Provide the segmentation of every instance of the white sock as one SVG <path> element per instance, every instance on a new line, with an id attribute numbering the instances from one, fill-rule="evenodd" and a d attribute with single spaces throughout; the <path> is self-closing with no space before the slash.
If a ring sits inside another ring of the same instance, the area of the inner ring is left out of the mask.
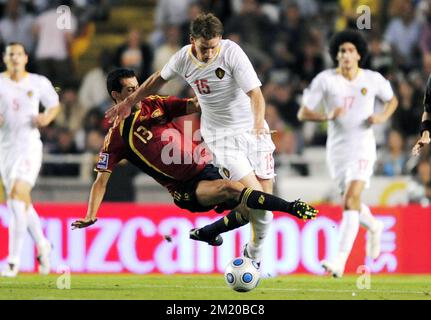
<path id="1" fill-rule="evenodd" d="M 365 227 L 367 229 L 372 231 L 375 225 L 376 219 L 372 214 L 368 206 L 362 203 L 361 206 L 361 210 L 359 216 L 359 220 L 361 225 Z"/>
<path id="2" fill-rule="evenodd" d="M 27 211 L 28 217 L 28 230 L 29 230 L 32 237 L 37 246 L 38 246 L 45 242 L 46 240 L 45 236 L 44 236 L 40 220 L 38 215 L 32 204 L 31 203 Z"/>
<path id="3" fill-rule="evenodd" d="M 352 210 L 346 210 L 343 212 L 343 216 L 340 228 L 340 238 L 337 261 L 344 267 L 346 263 L 347 259 L 350 254 L 352 247 L 358 232 L 359 226 L 359 215 L 358 211 Z"/>
<path id="4" fill-rule="evenodd" d="M 8 200 L 7 203 L 10 211 L 12 215 L 9 221 L 9 251 L 8 262 L 19 266 L 20 259 L 22 251 L 24 241 L 27 230 L 27 215 L 25 209 L 25 204 L 23 201 L 15 200 Z"/>
<path id="5" fill-rule="evenodd" d="M 247 248 L 249 253 L 254 260 L 261 261 L 261 252 L 263 247 L 264 241 L 268 232 L 270 225 L 273 219 L 273 214 L 271 211 L 251 209 L 250 215 L 251 233 L 251 239 L 248 243 Z"/>

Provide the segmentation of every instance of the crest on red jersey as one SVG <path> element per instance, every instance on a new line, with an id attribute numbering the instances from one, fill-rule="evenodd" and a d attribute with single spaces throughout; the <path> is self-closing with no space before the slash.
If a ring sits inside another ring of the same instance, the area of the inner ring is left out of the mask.
<path id="1" fill-rule="evenodd" d="M 158 109 L 157 109 L 153 111 L 151 115 L 151 118 L 157 118 L 163 115 L 163 114 L 162 110 Z"/>
<path id="2" fill-rule="evenodd" d="M 224 77 L 225 73 L 225 71 L 221 68 L 217 68 L 215 71 L 216 76 L 220 79 L 222 79 Z"/>

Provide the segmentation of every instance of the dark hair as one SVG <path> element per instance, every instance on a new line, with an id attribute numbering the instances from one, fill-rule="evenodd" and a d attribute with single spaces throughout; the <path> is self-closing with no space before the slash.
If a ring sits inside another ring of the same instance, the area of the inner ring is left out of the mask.
<path id="1" fill-rule="evenodd" d="M 213 14 L 209 13 L 210 14 L 201 14 L 192 21 L 190 25 L 190 33 L 193 38 L 197 39 L 201 37 L 207 40 L 212 39 L 216 37 L 222 36 L 223 32 L 223 25 L 219 19 Z"/>
<path id="2" fill-rule="evenodd" d="M 332 59 L 335 64 L 337 63 L 337 56 L 339 49 L 341 45 L 348 42 L 353 44 L 361 57 L 360 63 L 362 64 L 366 59 L 367 54 L 368 50 L 367 44 L 363 36 L 358 32 L 354 30 L 345 30 L 335 34 L 331 39 L 329 47 L 330 53 Z"/>
<path id="3" fill-rule="evenodd" d="M 4 53 L 3 51 L 4 55 L 6 52 L 6 48 L 10 46 L 18 45 L 22 47 L 23 49 L 25 54 L 28 55 L 27 51 L 23 43 L 19 42 L 9 42 L 4 48 Z"/>
<path id="4" fill-rule="evenodd" d="M 133 70 L 124 68 L 121 68 L 113 70 L 107 74 L 107 88 L 109 96 L 113 99 L 111 95 L 112 90 L 113 91 L 117 92 L 121 92 L 121 91 L 123 87 L 120 81 L 121 79 L 130 78 L 136 77 L 135 73 Z"/>

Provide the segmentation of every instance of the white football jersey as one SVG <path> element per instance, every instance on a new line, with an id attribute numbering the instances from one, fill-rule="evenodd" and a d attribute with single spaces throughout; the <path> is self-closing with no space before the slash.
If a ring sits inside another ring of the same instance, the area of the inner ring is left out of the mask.
<path id="1" fill-rule="evenodd" d="M 318 74 L 313 80 L 309 87 L 304 91 L 303 100 L 303 105 L 311 110 L 316 110 L 322 105 L 326 114 L 329 114 L 335 107 L 342 107 L 346 108 L 346 113 L 335 120 L 328 122 L 327 150 L 330 154 L 332 159 L 345 159 L 358 154 L 375 158 L 376 148 L 374 135 L 372 127 L 367 124 L 366 119 L 374 113 L 375 102 L 377 98 L 384 102 L 388 102 L 392 98 L 394 94 L 390 84 L 380 73 L 365 69 L 361 69 L 356 77 L 350 81 L 344 77 L 334 69 L 329 69 Z"/>
<path id="2" fill-rule="evenodd" d="M 0 128 L 0 150 L 11 149 L 24 149 L 35 142 L 40 144 L 40 134 L 38 128 L 32 124 L 32 119 L 39 114 L 39 102 L 47 109 L 58 106 L 59 104 L 59 97 L 51 83 L 46 77 L 40 75 L 29 73 L 22 79 L 18 83 L 12 80 L 4 73 L 0 73 L 0 113 L 4 119 L 4 123 Z"/>
<path id="3" fill-rule="evenodd" d="M 260 87 L 261 83 L 250 61 L 245 53 L 234 41 L 222 39 L 216 57 L 207 63 L 200 62 L 192 53 L 192 46 L 188 45 L 184 47 L 175 54 L 163 68 L 161 72 L 161 77 L 166 80 L 170 80 L 175 76 L 180 76 L 192 87 L 199 101 L 202 110 L 201 121 L 201 134 L 207 142 L 224 136 L 242 133 L 253 128 L 254 120 L 250 100 L 246 93 L 255 88 Z"/>

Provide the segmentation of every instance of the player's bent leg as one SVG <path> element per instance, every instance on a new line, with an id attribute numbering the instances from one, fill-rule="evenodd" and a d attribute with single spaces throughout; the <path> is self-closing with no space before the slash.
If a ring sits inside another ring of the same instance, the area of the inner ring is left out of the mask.
<path id="1" fill-rule="evenodd" d="M 203 206 L 209 206 L 224 204 L 230 201 L 234 206 L 238 205 L 241 193 L 244 187 L 241 183 L 227 180 L 217 179 L 219 180 L 205 181 L 199 182 L 196 191 L 196 196 L 199 203 Z M 206 242 L 210 245 L 217 246 L 222 244 L 223 240 L 220 234 L 237 228 L 249 222 L 248 219 L 244 217 L 237 211 L 231 211 L 228 215 L 202 228 L 198 229 L 197 228 L 190 230 L 190 238 L 194 240 Z"/>
<path id="2" fill-rule="evenodd" d="M 203 206 L 211 206 L 223 203 L 229 200 L 235 200 L 239 203 L 240 196 L 243 189 L 244 189 L 244 185 L 239 182 L 231 181 L 229 180 L 220 179 L 216 180 L 208 181 L 206 180 L 200 181 L 196 189 L 196 196 L 199 203 Z"/>
<path id="3" fill-rule="evenodd" d="M 298 217 L 306 219 L 311 219 L 316 216 L 317 210 L 299 200 L 292 202 L 288 202 L 282 199 L 266 193 L 249 188 L 245 188 L 241 183 L 227 180 L 214 180 L 212 181 L 201 181 L 198 185 L 196 192 L 197 199 L 201 205 L 208 206 L 213 205 L 219 201 L 235 201 L 242 204 L 223 218 L 218 220 L 211 224 L 199 229 L 192 229 L 190 233 L 190 238 L 196 240 L 204 241 L 212 245 L 221 245 L 220 241 L 216 241 L 216 237 L 221 233 L 236 229 L 249 222 L 249 211 L 247 207 L 256 209 L 271 210 L 275 210 L 290 213 Z"/>
<path id="4" fill-rule="evenodd" d="M 249 188 L 245 188 L 241 183 L 227 180 L 221 180 L 205 181 L 200 181 L 196 190 L 196 196 L 199 203 L 203 206 L 212 206 L 228 200 L 232 200 L 249 208 L 264 211 L 279 211 L 291 214 L 299 218 L 306 219 L 314 219 L 318 211 L 304 202 L 297 200 L 293 202 L 289 202 L 285 200 L 267 193 Z"/>

